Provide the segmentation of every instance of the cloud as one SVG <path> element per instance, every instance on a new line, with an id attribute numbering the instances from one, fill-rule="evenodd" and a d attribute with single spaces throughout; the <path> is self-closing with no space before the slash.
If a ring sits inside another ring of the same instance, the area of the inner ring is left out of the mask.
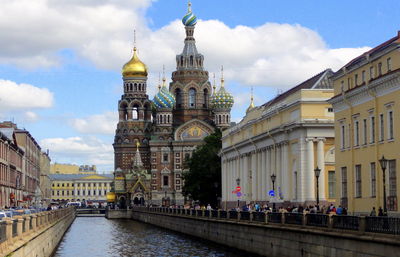
<path id="1" fill-rule="evenodd" d="M 83 118 L 78 118 L 71 120 L 71 124 L 74 129 L 81 133 L 88 134 L 101 134 L 112 135 L 115 133 L 116 125 L 118 122 L 118 112 L 105 112 L 107 113 L 93 115 Z"/>
<path id="2" fill-rule="evenodd" d="M 19 84 L 9 80 L 4 80 L 0 79 L 0 110 L 22 110 L 44 108 L 48 108 L 52 107 L 53 103 L 53 93 L 45 88 L 39 88 L 35 86 L 28 84 L 23 83 Z"/>
<path id="3" fill-rule="evenodd" d="M 63 49 L 72 49 L 80 56 L 90 61 L 99 68 L 119 71 L 122 65 L 130 59 L 133 34 L 132 28 L 137 28 L 138 45 L 140 58 L 148 65 L 151 73 L 150 82 L 156 82 L 157 73 L 165 63 L 168 72 L 175 69 L 175 55 L 183 49 L 184 27 L 178 19 L 157 30 L 151 30 L 148 25 L 149 20 L 145 16 L 147 9 L 153 1 L 147 0 L 113 1 L 109 0 L 90 1 L 66 0 L 31 0 L 8 1 L 0 0 L 2 5 L 0 12 L 1 39 L 3 46 L 0 50 L 0 62 L 22 66 L 34 67 L 58 65 L 61 61 L 57 53 Z M 369 47 L 330 49 L 317 32 L 297 24 L 288 24 L 266 23 L 258 27 L 238 26 L 232 28 L 217 20 L 199 20 L 195 33 L 198 49 L 205 57 L 205 68 L 210 71 L 218 71 L 221 64 L 225 65 L 227 84 L 230 80 L 246 86 L 250 85 L 288 88 L 327 68 L 337 69 L 354 57 L 368 50 Z M 27 40 L 27 31 L 34 36 Z M 182 15 L 186 7 L 182 4 Z"/>
<path id="4" fill-rule="evenodd" d="M 36 122 L 39 118 L 39 117 L 36 113 L 31 111 L 28 111 L 24 113 L 24 120 L 28 122 Z"/>
<path id="5" fill-rule="evenodd" d="M 40 143 L 43 149 L 49 149 L 52 160 L 54 162 L 85 164 L 98 165 L 106 166 L 111 168 L 114 160 L 113 155 L 113 148 L 111 144 L 103 142 L 104 141 L 92 136 L 87 137 L 49 138 L 41 140 Z"/>

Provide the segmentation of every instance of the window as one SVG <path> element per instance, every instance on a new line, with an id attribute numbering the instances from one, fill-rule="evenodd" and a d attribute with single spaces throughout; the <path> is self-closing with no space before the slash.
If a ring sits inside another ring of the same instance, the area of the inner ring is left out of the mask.
<path id="1" fill-rule="evenodd" d="M 396 186 L 397 188 L 396 177 L 396 160 L 390 160 L 388 161 L 388 165 L 389 171 L 388 169 L 389 175 L 389 192 L 388 196 L 397 196 L 397 191 Z"/>
<path id="2" fill-rule="evenodd" d="M 383 141 L 384 139 L 384 118 L 383 114 L 380 114 L 380 122 L 379 120 L 380 124 L 379 122 L 380 126 L 380 141 Z"/>
<path id="3" fill-rule="evenodd" d="M 345 127 L 344 123 L 341 127 L 341 148 L 344 149 L 345 147 Z"/>
<path id="4" fill-rule="evenodd" d="M 62 187 L 64 187 L 64 183 L 63 182 Z"/>
<path id="5" fill-rule="evenodd" d="M 391 58 L 388 58 L 387 61 L 387 70 L 388 72 L 391 71 L 392 67 L 390 66 L 392 66 L 391 62 Z"/>
<path id="6" fill-rule="evenodd" d="M 355 189 L 355 197 L 360 198 L 362 195 L 361 178 L 361 165 L 356 165 L 355 168 L 355 184 L 356 182 Z"/>
<path id="7" fill-rule="evenodd" d="M 345 91 L 344 90 L 344 81 L 341 81 L 341 92 Z"/>
<path id="8" fill-rule="evenodd" d="M 354 76 L 355 82 L 355 86 L 359 85 L 358 84 L 358 74 L 355 74 L 355 78 Z"/>
<path id="9" fill-rule="evenodd" d="M 347 198 L 347 167 L 342 167 L 341 170 L 342 187 L 342 198 Z"/>
<path id="10" fill-rule="evenodd" d="M 355 120 L 354 125 L 354 146 L 359 146 L 359 121 L 357 120 Z"/>
<path id="11" fill-rule="evenodd" d="M 367 119 L 363 119 L 363 145 L 366 145 L 367 143 Z"/>
<path id="12" fill-rule="evenodd" d="M 366 73 L 364 69 L 362 72 L 362 83 L 366 82 L 365 81 L 365 75 Z"/>
<path id="13" fill-rule="evenodd" d="M 168 162 L 168 158 L 169 160 L 168 156 L 169 157 L 168 154 L 169 153 L 163 153 L 163 162 Z"/>
<path id="14" fill-rule="evenodd" d="M 196 97 L 196 90 L 194 88 L 190 88 L 192 89 L 189 89 L 189 107 L 195 107 Z"/>
<path id="15" fill-rule="evenodd" d="M 169 185 L 168 181 L 169 182 L 168 176 L 163 176 L 163 186 L 168 186 Z"/>
<path id="16" fill-rule="evenodd" d="M 348 89 L 351 89 L 351 77 L 350 79 L 349 77 L 347 83 L 348 81 L 347 85 L 348 83 Z"/>
<path id="17" fill-rule="evenodd" d="M 388 112 L 388 139 L 390 140 L 394 138 L 393 131 L 393 125 L 394 127 L 393 120 L 393 112 L 392 110 Z"/>
<path id="18" fill-rule="evenodd" d="M 66 186 L 69 187 L 69 183 L 67 183 Z"/>
<path id="19" fill-rule="evenodd" d="M 332 113 L 333 112 L 333 108 L 331 106 L 329 109 L 328 107 L 328 112 Z"/>
<path id="20" fill-rule="evenodd" d="M 376 117 L 372 116 L 370 118 L 370 143 L 374 143 L 375 141 L 375 118 Z"/>
<path id="21" fill-rule="evenodd" d="M 78 189 L 77 193 L 78 197 L 80 195 L 80 191 Z"/>
<path id="22" fill-rule="evenodd" d="M 181 91 L 178 87 L 175 91 L 175 95 L 177 107 L 181 107 L 182 102 L 182 98 Z"/>
<path id="23" fill-rule="evenodd" d="M 203 94 L 203 107 L 207 107 L 208 103 L 208 90 L 206 89 L 204 89 Z"/>
<path id="24" fill-rule="evenodd" d="M 382 63 L 380 63 L 382 62 L 378 63 L 378 76 L 381 76 L 382 74 Z"/>
<path id="25" fill-rule="evenodd" d="M 371 197 L 376 197 L 376 166 L 375 162 L 371 162 L 373 163 L 370 163 L 371 180 Z"/>
<path id="26" fill-rule="evenodd" d="M 370 74 L 370 79 L 371 81 L 374 77 L 374 69 L 372 65 L 370 68 L 369 74 L 370 72 L 369 76 Z"/>
<path id="27" fill-rule="evenodd" d="M 336 194 L 335 193 L 336 182 L 335 171 L 328 171 L 328 186 L 329 194 L 329 198 L 335 198 Z"/>

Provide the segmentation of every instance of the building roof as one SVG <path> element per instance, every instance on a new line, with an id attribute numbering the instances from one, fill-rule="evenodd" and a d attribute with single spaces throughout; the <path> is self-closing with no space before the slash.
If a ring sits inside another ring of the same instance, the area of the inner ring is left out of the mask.
<path id="1" fill-rule="evenodd" d="M 85 179 L 90 180 L 107 180 L 112 179 L 114 178 L 113 174 L 50 174 L 50 180 L 54 181 L 61 180 L 69 181 L 74 180 L 81 180 Z M 102 177 L 104 178 L 99 178 Z"/>

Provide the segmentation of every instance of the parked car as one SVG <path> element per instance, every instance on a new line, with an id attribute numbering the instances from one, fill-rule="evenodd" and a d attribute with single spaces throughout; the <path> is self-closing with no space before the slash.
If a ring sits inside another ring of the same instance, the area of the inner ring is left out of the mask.
<path id="1" fill-rule="evenodd" d="M 13 212 L 11 211 L 5 211 L 6 216 L 10 218 L 14 217 L 13 216 Z"/>

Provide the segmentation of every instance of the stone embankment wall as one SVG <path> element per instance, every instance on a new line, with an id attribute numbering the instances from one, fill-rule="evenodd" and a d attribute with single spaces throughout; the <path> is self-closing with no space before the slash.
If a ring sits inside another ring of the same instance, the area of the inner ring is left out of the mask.
<path id="1" fill-rule="evenodd" d="M 132 209 L 127 209 L 129 210 L 123 209 L 106 209 L 105 217 L 108 219 L 131 219 L 132 217 Z"/>
<path id="2" fill-rule="evenodd" d="M 75 212 L 75 208 L 71 207 L 52 211 L 48 211 L 32 215 L 26 215 L 15 217 L 13 220 L 7 219 L 0 224 L 4 228 L 6 237 L 4 242 L 0 243 L 0 256 L 13 257 L 48 257 L 52 256 L 63 236 L 74 220 L 76 215 Z M 17 222 L 17 229 L 13 228 L 14 223 Z"/>
<path id="3" fill-rule="evenodd" d="M 365 257 L 374 256 L 400 256 L 400 236 L 371 234 L 348 231 L 343 231 L 277 224 L 266 224 L 213 218 L 209 218 L 163 213 L 151 212 L 135 209 L 132 214 L 132 218 L 136 220 L 200 238 L 234 248 L 268 257 L 319 256 L 335 256 L 339 257 L 348 256 L 361 256 Z"/>

